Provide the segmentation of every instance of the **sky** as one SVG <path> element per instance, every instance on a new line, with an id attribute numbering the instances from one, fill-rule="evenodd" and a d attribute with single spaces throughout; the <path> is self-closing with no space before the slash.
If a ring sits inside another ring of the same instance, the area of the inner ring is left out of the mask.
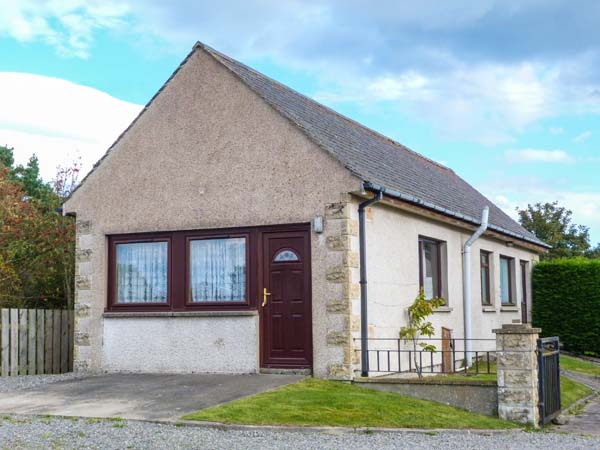
<path id="1" fill-rule="evenodd" d="M 34 153 L 39 157 L 44 179 L 51 180 L 57 167 L 79 160 L 88 171 L 172 73 L 198 40 L 227 54 L 452 169 L 510 214 L 530 203 L 557 201 L 573 211 L 574 222 L 589 226 L 593 245 L 600 241 L 600 4 L 594 0 L 463 0 L 377 1 L 339 0 L 223 0 L 219 2 L 197 0 L 0 0 L 0 144 L 14 147 L 17 160 L 24 163 Z"/>

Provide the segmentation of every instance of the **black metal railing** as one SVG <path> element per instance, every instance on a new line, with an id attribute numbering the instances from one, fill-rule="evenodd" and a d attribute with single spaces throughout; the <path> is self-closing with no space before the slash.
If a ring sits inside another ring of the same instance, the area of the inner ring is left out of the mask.
<path id="1" fill-rule="evenodd" d="M 537 340 L 537 347 L 539 378 L 539 399 L 540 421 L 543 426 L 561 413 L 560 370 L 560 345 L 558 337 L 549 337 L 543 338 Z"/>
<path id="2" fill-rule="evenodd" d="M 469 339 L 453 338 L 449 339 L 435 338 L 420 339 L 415 343 L 398 338 L 368 338 L 368 365 L 367 372 L 382 374 L 407 374 L 420 372 L 424 374 L 456 374 L 469 375 L 496 374 L 496 339 Z M 354 338 L 355 352 L 362 357 L 361 338 Z M 421 344 L 428 346 L 433 345 L 435 349 L 423 349 Z M 465 362 L 471 361 L 470 366 Z M 471 344 L 469 350 L 467 342 Z"/>

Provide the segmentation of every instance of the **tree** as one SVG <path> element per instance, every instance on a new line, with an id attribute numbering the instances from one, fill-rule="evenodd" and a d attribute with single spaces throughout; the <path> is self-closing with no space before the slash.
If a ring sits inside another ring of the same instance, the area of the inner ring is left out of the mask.
<path id="1" fill-rule="evenodd" d="M 437 297 L 430 299 L 426 299 L 425 293 L 423 288 L 421 288 L 419 294 L 411 306 L 407 308 L 408 320 L 408 326 L 403 326 L 400 330 L 400 338 L 407 342 L 412 343 L 413 348 L 414 364 L 419 378 L 422 378 L 422 370 L 417 353 L 417 347 L 420 347 L 421 351 L 436 352 L 436 346 L 419 341 L 423 336 L 430 337 L 434 336 L 435 332 L 432 322 L 425 320 L 431 315 L 435 309 L 445 304 L 445 300 L 441 297 Z"/>
<path id="2" fill-rule="evenodd" d="M 600 242 L 596 247 L 585 252 L 585 256 L 590 259 L 600 259 Z"/>
<path id="3" fill-rule="evenodd" d="M 0 307 L 55 308 L 73 307 L 73 286 L 75 251 L 75 226 L 72 219 L 61 215 L 55 212 L 69 191 L 64 186 L 74 186 L 74 179 L 79 170 L 77 165 L 68 169 L 61 169 L 54 183 L 46 183 L 40 178 L 37 158 L 32 157 L 26 167 L 15 166 L 11 148 L 0 146 Z"/>
<path id="4" fill-rule="evenodd" d="M 0 165 L 4 166 L 6 168 L 12 168 L 14 165 L 14 157 L 13 153 L 14 149 L 6 146 L 0 146 Z"/>
<path id="5" fill-rule="evenodd" d="M 56 197 L 51 184 L 45 182 L 40 176 L 39 161 L 36 155 L 32 155 L 25 166 L 14 164 L 14 149 L 4 146 L 0 146 L 0 164 L 8 169 L 8 177 L 13 180 L 18 180 L 22 185 L 24 191 L 27 196 L 34 198 L 46 203 L 55 201 Z"/>
<path id="6" fill-rule="evenodd" d="M 540 239 L 553 247 L 546 255 L 542 255 L 542 259 L 551 259 L 567 257 L 585 256 L 590 247 L 589 227 L 572 223 L 572 211 L 558 205 L 558 202 L 550 203 L 537 203 L 533 205 L 528 205 L 526 209 L 517 209 L 519 220 L 522 226 L 534 234 Z"/>

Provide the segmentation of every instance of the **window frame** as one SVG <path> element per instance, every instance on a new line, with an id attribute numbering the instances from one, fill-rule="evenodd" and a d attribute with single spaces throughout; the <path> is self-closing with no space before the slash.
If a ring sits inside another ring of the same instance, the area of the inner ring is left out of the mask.
<path id="1" fill-rule="evenodd" d="M 235 307 L 242 307 L 249 306 L 250 300 L 250 285 L 249 281 L 250 257 L 249 244 L 250 238 L 249 233 L 214 235 L 208 235 L 204 233 L 196 234 L 193 233 L 186 236 L 186 243 L 185 266 L 186 272 L 185 295 L 185 304 L 186 308 L 192 308 L 200 306 L 204 306 L 208 308 L 220 308 L 224 306 Z M 246 272 L 245 301 L 241 302 L 237 301 L 226 301 L 192 302 L 191 299 L 191 241 L 202 240 L 233 239 L 235 238 L 241 238 L 245 239 L 245 252 Z"/>
<path id="2" fill-rule="evenodd" d="M 493 300 L 491 294 L 491 264 L 492 252 L 484 250 L 480 250 L 480 256 L 479 260 L 480 264 L 480 273 L 481 295 L 481 302 L 482 306 L 493 306 Z M 486 279 L 486 289 L 485 293 L 487 296 L 487 302 L 484 302 L 484 293 L 483 280 L 484 268 L 487 269 L 485 273 L 487 274 Z M 487 261 L 486 265 L 484 265 L 482 258 L 485 254 Z"/>
<path id="3" fill-rule="evenodd" d="M 172 239 L 168 234 L 162 233 L 156 233 L 143 236 L 130 236 L 132 237 L 118 236 L 109 240 L 109 250 L 108 259 L 109 265 L 108 282 L 108 304 L 107 309 L 112 311 L 123 310 L 145 310 L 149 309 L 156 310 L 161 310 L 170 309 L 172 302 L 172 272 L 173 268 L 172 261 Z M 167 242 L 167 302 L 140 302 L 118 303 L 117 260 L 117 245 L 121 244 L 152 243 L 155 242 Z"/>
<path id="4" fill-rule="evenodd" d="M 500 300 L 501 306 L 516 306 L 515 291 L 513 286 L 514 278 L 514 264 L 515 258 L 504 255 L 500 255 L 499 259 L 500 261 L 499 273 L 500 279 Z M 507 261 L 508 267 L 508 276 L 509 302 L 505 303 L 502 299 L 502 285 L 501 281 L 502 265 L 503 260 Z"/>
<path id="5" fill-rule="evenodd" d="M 107 298 L 105 312 L 166 312 L 221 311 L 241 311 L 256 310 L 257 300 L 258 273 L 259 269 L 258 262 L 260 257 L 258 250 L 259 235 L 268 228 L 250 228 L 220 229 L 127 234 L 107 235 L 108 245 L 108 257 Z M 227 238 L 231 237 L 246 237 L 246 302 L 189 302 L 189 260 L 188 241 L 200 238 L 209 239 Z M 168 303 L 116 303 L 117 284 L 116 273 L 116 245 L 122 243 L 142 243 L 156 241 L 168 241 L 168 277 L 167 282 L 168 288 Z M 297 224 L 294 229 L 301 226 Z"/>
<path id="6" fill-rule="evenodd" d="M 434 297 L 443 298 L 443 290 L 442 267 L 442 246 L 444 242 L 439 240 L 422 236 L 419 236 L 418 242 L 419 274 L 419 288 L 424 290 L 424 243 L 434 244 L 436 249 L 438 265 L 436 273 L 438 279 L 437 288 L 438 293 L 434 293 Z M 442 306 L 446 306 L 447 302 L 446 300 Z"/>
<path id="7" fill-rule="evenodd" d="M 528 287 L 530 274 L 529 267 L 529 261 L 523 260 L 519 260 L 519 268 L 520 270 L 517 276 L 520 280 L 521 288 L 521 296 L 519 306 L 522 312 L 522 323 L 527 323 L 528 317 L 523 317 L 523 314 L 529 313 L 529 296 Z M 523 303 L 526 306 L 523 309 Z"/>

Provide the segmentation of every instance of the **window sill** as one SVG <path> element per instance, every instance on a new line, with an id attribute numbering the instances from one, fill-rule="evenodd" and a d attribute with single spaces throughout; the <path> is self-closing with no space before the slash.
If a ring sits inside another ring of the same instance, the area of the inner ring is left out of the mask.
<path id="1" fill-rule="evenodd" d="M 483 312 L 496 312 L 496 310 L 495 306 L 491 305 L 486 305 L 488 306 L 483 306 L 482 309 Z"/>
<path id="2" fill-rule="evenodd" d="M 432 312 L 437 313 L 449 313 L 453 311 L 453 308 L 451 307 L 446 306 L 442 306 L 437 308 Z"/>
<path id="3" fill-rule="evenodd" d="M 106 312 L 102 313 L 104 318 L 142 318 L 155 317 L 160 318 L 171 317 L 175 318 L 180 317 L 186 318 L 193 317 L 225 317 L 248 316 L 257 316 L 259 311 L 253 310 L 241 310 L 239 311 L 160 311 L 152 311 L 142 312 L 138 311 Z"/>
<path id="4" fill-rule="evenodd" d="M 520 309 L 516 306 L 511 305 L 507 305 L 505 306 L 501 306 L 500 311 L 503 312 L 518 312 L 519 310 Z"/>

